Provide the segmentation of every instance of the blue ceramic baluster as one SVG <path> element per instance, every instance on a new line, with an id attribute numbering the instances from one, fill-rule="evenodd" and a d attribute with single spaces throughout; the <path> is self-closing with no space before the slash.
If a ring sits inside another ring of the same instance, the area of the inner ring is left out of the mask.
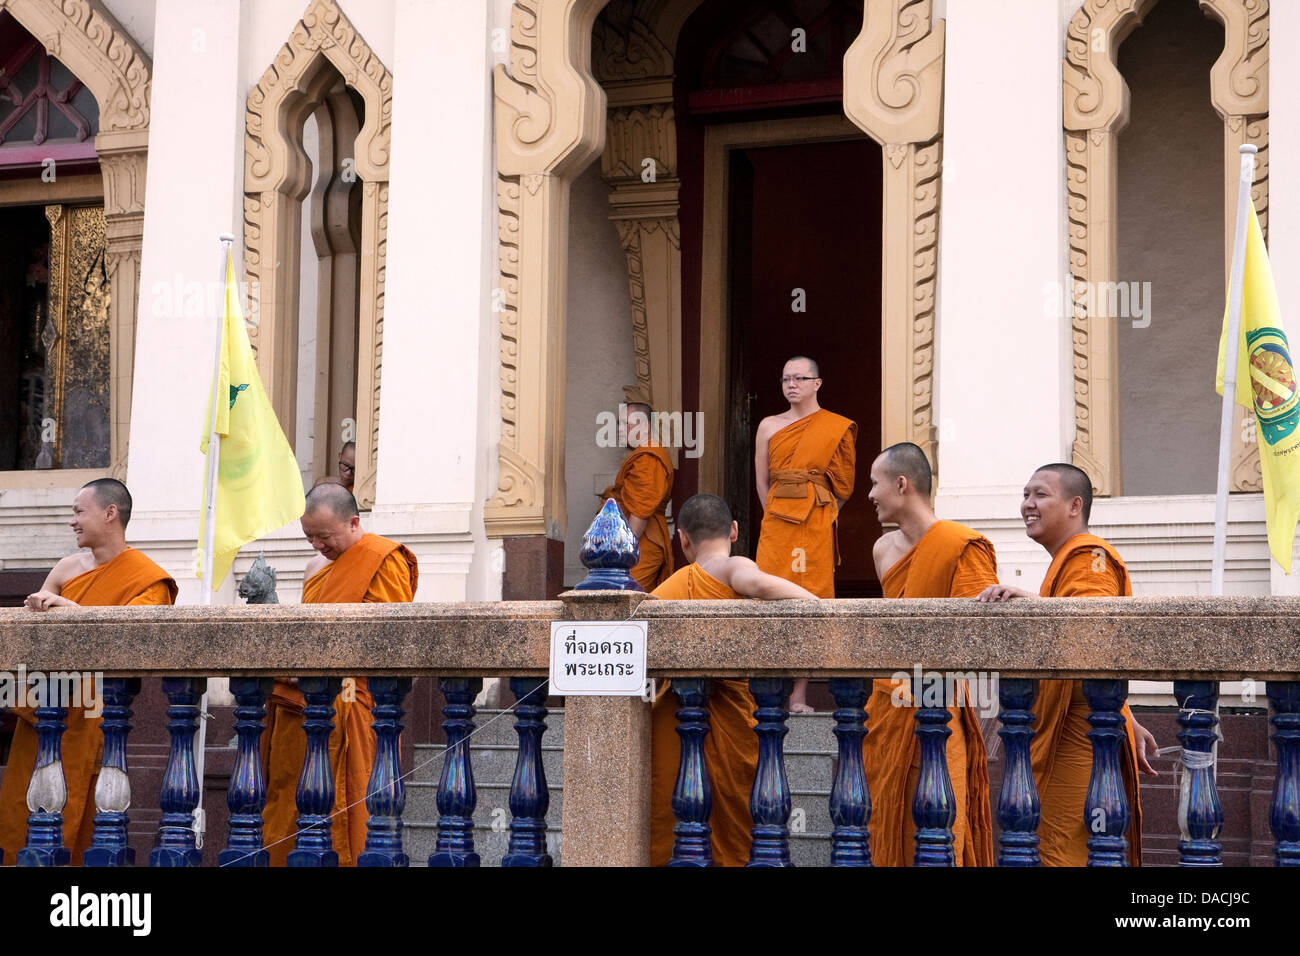
<path id="1" fill-rule="evenodd" d="M 402 702 L 411 689 L 411 679 L 402 677 L 369 677 L 368 688 L 374 701 L 372 726 L 376 737 L 376 749 L 367 790 L 366 804 L 369 812 L 365 850 L 358 856 L 357 867 L 409 867 L 409 858 L 403 850 L 402 829 L 402 814 L 405 804 L 405 787 L 402 779 L 399 746 L 404 712 Z"/>
<path id="2" fill-rule="evenodd" d="M 479 855 L 474 851 L 473 819 L 476 797 L 468 740 L 473 731 L 475 710 L 472 702 L 482 688 L 481 678 L 440 678 L 439 685 L 447 703 L 442 712 L 446 718 L 443 723 L 448 747 L 437 792 L 436 800 L 439 813 L 435 850 L 428 859 L 429 867 L 477 867 L 480 863 Z"/>
<path id="3" fill-rule="evenodd" d="M 1174 694 L 1180 708 L 1177 720 L 1181 728 L 1178 736 L 1183 748 L 1183 795 L 1186 824 L 1179 844 L 1180 866 L 1222 866 L 1219 836 L 1225 819 L 1218 793 L 1213 760 L 1213 749 L 1217 739 L 1217 723 L 1218 683 L 1214 681 L 1174 681 Z"/>
<path id="4" fill-rule="evenodd" d="M 102 714 L 103 756 L 94 794 L 97 812 L 94 818 L 94 831 L 91 845 L 84 854 L 83 865 L 89 867 L 107 867 L 130 866 L 135 863 L 135 852 L 128 842 L 128 810 L 131 800 L 131 791 L 127 765 L 126 742 L 131 726 L 131 702 L 142 686 L 139 678 L 104 678 L 102 684 Z"/>
<path id="5" fill-rule="evenodd" d="M 546 824 L 549 796 L 541 748 L 546 726 L 547 680 L 535 678 L 511 678 L 509 687 L 517 700 L 515 708 L 517 719 L 514 727 L 519 737 L 519 746 L 509 799 L 511 814 L 509 845 L 501 865 L 505 867 L 551 867 L 554 861 L 547 851 Z"/>
<path id="6" fill-rule="evenodd" d="M 788 733 L 786 701 L 793 688 L 793 681 L 781 678 L 761 678 L 749 680 L 749 689 L 758 706 L 754 713 L 757 723 L 755 731 L 759 739 L 758 763 L 750 800 L 752 844 L 748 867 L 790 867 L 790 862 L 788 822 L 793 807 L 784 763 L 783 740 Z"/>
<path id="7" fill-rule="evenodd" d="M 1088 733 L 1093 745 L 1093 758 L 1090 782 L 1085 801 L 1085 824 L 1092 836 L 1087 843 L 1089 851 L 1088 866 L 1128 866 L 1128 843 L 1126 838 L 1131 816 L 1119 764 L 1120 746 L 1127 746 L 1126 720 L 1122 712 L 1128 689 L 1127 680 L 1083 680 L 1082 689 L 1091 709 L 1088 719 L 1091 728 Z"/>
<path id="8" fill-rule="evenodd" d="M 1034 735 L 1033 725 L 1035 716 L 1032 710 L 1038 691 L 1038 682 L 1034 679 L 1004 678 L 999 681 L 1000 719 L 1002 726 L 998 733 L 1003 742 L 1006 757 L 997 811 L 1001 832 L 998 865 L 1005 867 L 1029 867 L 1041 865 L 1037 830 L 1041 817 L 1041 807 L 1031 766 L 1030 748 Z"/>
<path id="9" fill-rule="evenodd" d="M 583 538 L 579 556 L 581 562 L 589 572 L 585 579 L 575 585 L 574 590 L 618 590 L 641 591 L 645 590 L 628 573 L 640 559 L 638 539 L 627 523 L 616 501 L 611 498 L 605 502 Z"/>
<path id="10" fill-rule="evenodd" d="M 264 730 L 265 704 L 274 682 L 270 677 L 231 677 L 230 689 L 238 704 L 234 711 L 238 750 L 229 785 L 227 799 L 229 814 L 227 847 L 219 853 L 218 864 L 224 867 L 268 867 L 269 855 L 263 845 L 263 812 L 266 800 L 266 785 L 260 755 L 260 742 Z"/>
<path id="11" fill-rule="evenodd" d="M 676 712 L 677 724 L 676 731 L 681 740 L 679 767 L 671 803 L 677 822 L 674 827 L 674 846 L 668 866 L 712 866 L 710 815 L 712 807 L 711 786 L 703 752 L 704 740 L 710 729 L 710 717 L 707 705 L 709 689 L 707 680 L 702 678 L 673 678 L 669 685 L 681 706 Z"/>
<path id="12" fill-rule="evenodd" d="M 952 716 L 946 706 L 944 682 L 925 679 L 913 682 L 916 730 L 921 749 L 917 789 L 912 802 L 912 812 L 916 828 L 914 866 L 941 867 L 955 865 L 953 825 L 956 814 L 956 803 L 946 759 L 946 742 L 952 731 L 947 727 Z"/>
<path id="13" fill-rule="evenodd" d="M 201 793 L 194 755 L 195 736 L 200 720 L 200 700 L 206 688 L 206 678 L 163 678 L 162 688 L 169 700 L 168 727 L 171 740 L 169 754 L 160 794 L 161 820 L 155 848 L 150 852 L 149 863 L 150 867 L 196 867 L 201 865 L 202 852 L 197 849 L 194 825 L 194 811 L 199 805 Z"/>
<path id="14" fill-rule="evenodd" d="M 868 826 L 872 810 L 863 761 L 863 740 L 867 736 L 865 704 L 871 692 L 872 681 L 860 678 L 830 679 L 829 686 L 837 708 L 833 715 L 836 722 L 833 732 L 838 742 L 838 757 L 830 797 L 830 815 L 834 826 L 831 836 L 831 866 L 871 867 Z"/>
<path id="15" fill-rule="evenodd" d="M 66 729 L 67 707 L 45 705 L 52 703 L 64 703 L 57 682 L 42 679 L 33 681 L 32 691 L 41 705 L 34 708 L 38 741 L 34 769 L 27 791 L 27 804 L 30 811 L 26 846 L 19 850 L 16 863 L 21 867 L 67 866 L 71 857 L 69 849 L 63 845 L 62 814 L 67 794 L 61 754 L 61 738 Z"/>
<path id="16" fill-rule="evenodd" d="M 333 849 L 332 832 L 332 814 L 336 794 L 329 752 L 329 738 L 333 730 L 335 713 L 333 703 L 341 688 L 341 678 L 300 677 L 297 685 L 305 700 L 303 725 L 306 735 L 306 752 L 296 794 L 296 805 L 299 812 L 295 849 L 288 854 L 287 866 L 305 868 L 338 867 L 338 853 Z"/>
<path id="17" fill-rule="evenodd" d="M 1275 864 L 1280 867 L 1300 867 L 1300 682 L 1282 682 L 1268 681 L 1266 687 L 1266 693 L 1272 703 L 1274 711 L 1271 721 L 1276 729 L 1270 738 L 1276 745 L 1278 760 L 1273 797 L 1270 810 L 1270 823 L 1275 839 Z"/>

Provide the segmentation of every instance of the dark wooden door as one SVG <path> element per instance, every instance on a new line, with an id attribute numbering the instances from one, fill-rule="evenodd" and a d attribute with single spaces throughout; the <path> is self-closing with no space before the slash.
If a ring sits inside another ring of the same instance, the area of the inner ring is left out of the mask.
<path id="1" fill-rule="evenodd" d="M 856 488 L 840 517 L 839 538 L 842 562 L 836 574 L 837 597 L 880 596 L 871 558 L 872 545 L 882 532 L 867 497 L 869 467 L 880 446 L 881 347 L 880 294 L 882 172 L 880 147 L 864 139 L 733 151 L 730 158 L 729 243 L 731 381 L 727 443 L 727 492 L 729 501 L 750 503 L 737 517 L 742 532 L 737 552 L 754 556 L 762 514 L 753 475 L 754 433 L 761 418 L 788 409 L 778 382 L 786 359 L 804 353 L 819 362 L 823 381 L 819 404 L 858 423 Z M 802 311 L 796 311 L 798 291 L 802 290 Z"/>

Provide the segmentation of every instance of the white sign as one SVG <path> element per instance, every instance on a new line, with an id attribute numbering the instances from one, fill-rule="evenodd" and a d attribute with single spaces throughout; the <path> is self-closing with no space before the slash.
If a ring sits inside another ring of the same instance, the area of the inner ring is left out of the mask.
<path id="1" fill-rule="evenodd" d="M 550 693 L 558 695 L 642 696 L 647 679 L 646 668 L 648 621 L 586 621 L 582 622 L 551 622 Z"/>

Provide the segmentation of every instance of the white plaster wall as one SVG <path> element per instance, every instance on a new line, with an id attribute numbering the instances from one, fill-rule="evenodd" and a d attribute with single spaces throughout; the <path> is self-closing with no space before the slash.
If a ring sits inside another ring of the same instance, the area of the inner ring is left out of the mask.
<path id="1" fill-rule="evenodd" d="M 154 54 L 154 40 L 157 0 L 100 0 L 107 10 L 141 47 L 152 60 Z"/>
<path id="2" fill-rule="evenodd" d="M 936 399 L 939 434 L 939 510 L 946 517 L 964 494 L 1017 491 L 1033 468 L 1066 455 L 1073 436 L 1073 408 L 1065 362 L 1068 326 L 1064 316 L 1044 314 L 1044 289 L 1061 286 L 1065 269 L 1061 68 L 1065 23 L 1061 7 L 1038 0 L 1004 0 L 994 18 L 984 0 L 947 0 L 943 206 L 941 220 Z M 1005 99 L 1020 102 L 1014 137 L 990 136 L 993 108 Z"/>
<path id="3" fill-rule="evenodd" d="M 300 226 L 301 243 L 299 269 L 300 281 L 298 328 L 298 366 L 294 450 L 305 488 L 310 488 L 316 477 L 313 466 L 315 427 L 316 355 L 319 317 L 317 292 L 319 275 L 319 259 L 312 236 L 311 217 L 311 196 L 320 180 L 319 147 L 319 127 L 314 114 L 304 122 L 303 145 L 312 167 L 311 189 L 301 205 Z"/>
<path id="4" fill-rule="evenodd" d="M 617 413 L 618 404 L 624 400 L 623 386 L 635 383 L 634 356 L 625 258 L 614 225 L 608 220 L 610 190 L 601 177 L 598 161 L 581 174 L 573 185 L 570 198 L 570 233 L 568 253 L 568 309 L 566 333 L 566 480 L 568 523 L 565 536 L 565 585 L 577 583 L 586 573 L 578 558 L 582 537 L 601 504 L 596 494 L 613 481 L 627 449 L 597 447 L 597 416 L 603 412 Z"/>

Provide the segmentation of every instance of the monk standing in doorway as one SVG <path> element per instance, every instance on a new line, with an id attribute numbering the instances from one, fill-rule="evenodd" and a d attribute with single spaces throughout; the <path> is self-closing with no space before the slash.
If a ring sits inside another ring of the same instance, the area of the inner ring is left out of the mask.
<path id="1" fill-rule="evenodd" d="M 780 382 L 790 409 L 760 421 L 755 441 L 755 470 L 758 495 L 764 511 L 755 561 L 760 569 L 801 586 L 820 598 L 834 598 L 834 570 L 839 561 L 836 533 L 837 516 L 854 490 L 857 424 L 847 418 L 821 408 L 817 397 L 822 381 L 816 361 L 799 355 L 786 361 Z M 806 702 L 807 679 L 797 680 L 789 703 L 792 712 L 811 712 Z"/>
<path id="2" fill-rule="evenodd" d="M 622 464 L 614 483 L 601 493 L 602 500 L 615 499 L 638 541 L 640 558 L 629 574 L 646 590 L 650 591 L 668 579 L 674 568 L 672 545 L 666 518 L 666 507 L 671 497 L 674 471 L 670 455 L 659 442 L 652 428 L 653 412 L 648 404 L 634 402 L 626 404 L 626 426 L 625 443 L 631 449 Z"/>

